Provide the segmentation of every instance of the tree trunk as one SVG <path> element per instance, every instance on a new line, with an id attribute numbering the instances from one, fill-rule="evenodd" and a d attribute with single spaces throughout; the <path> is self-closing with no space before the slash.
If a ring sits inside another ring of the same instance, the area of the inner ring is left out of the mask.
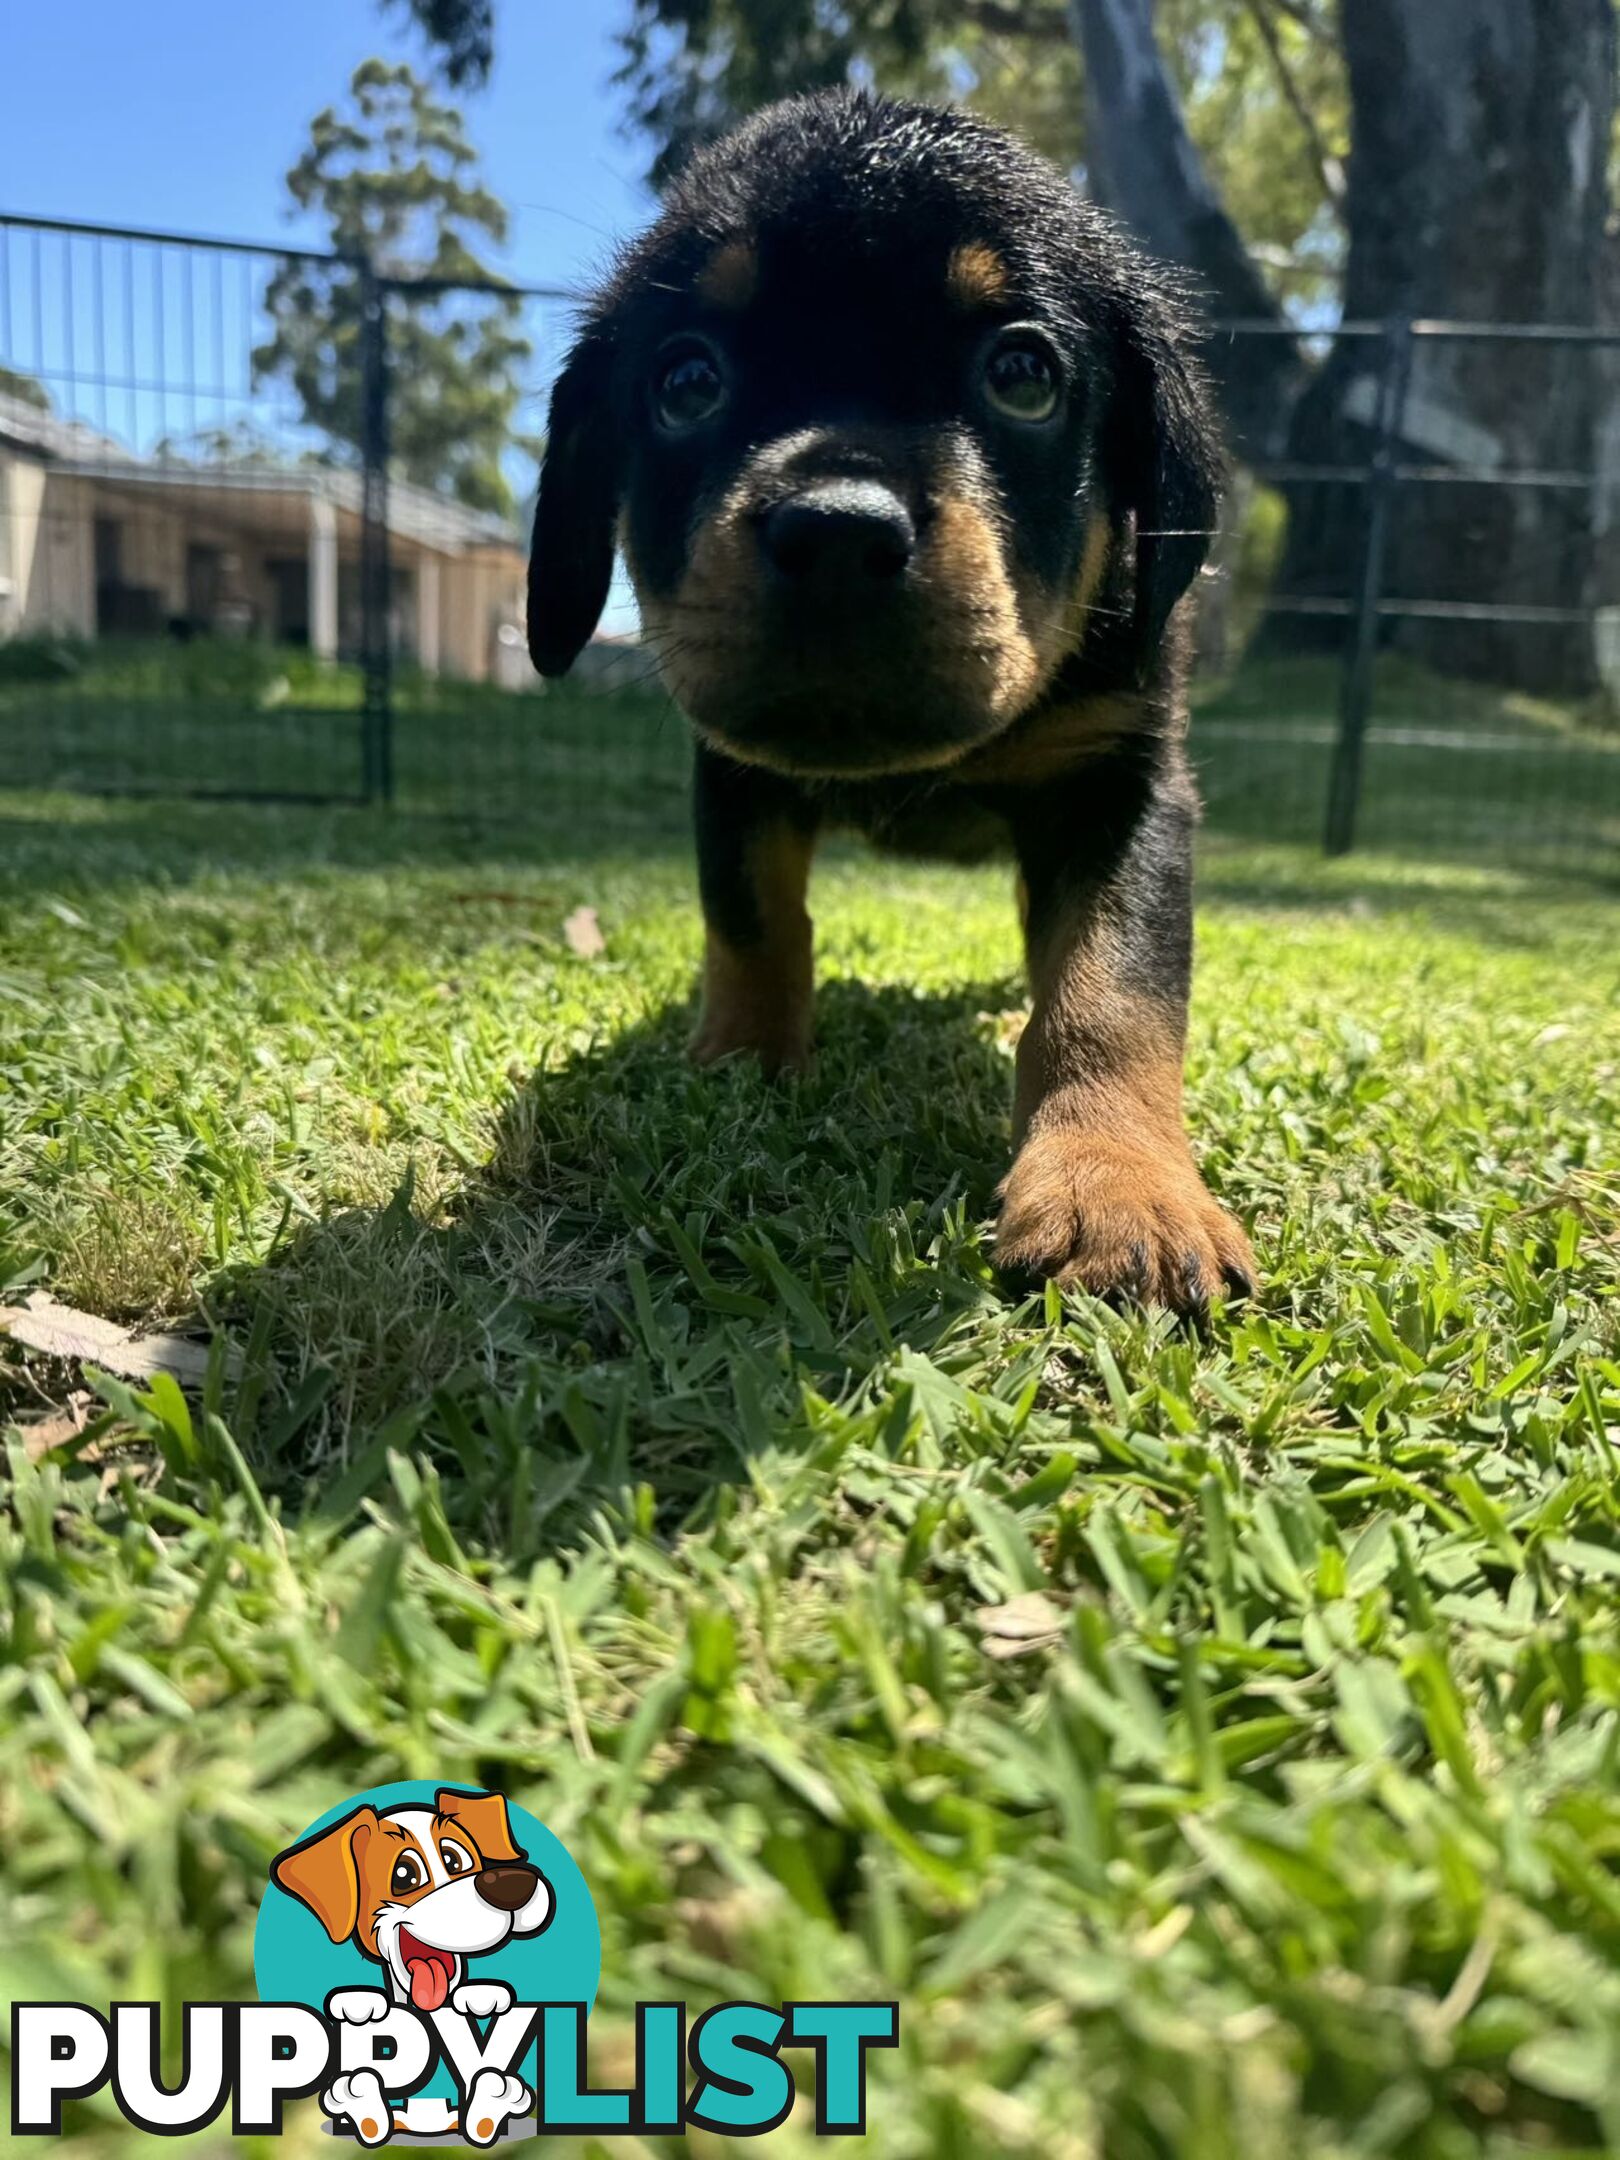
<path id="1" fill-rule="evenodd" d="M 1285 328 L 1284 317 L 1202 167 L 1154 35 L 1154 0 L 1070 0 L 1071 18 L 1084 66 L 1090 190 L 1150 251 L 1191 273 L 1211 314 Z M 1208 358 L 1233 443 L 1256 458 L 1277 453 L 1286 438 L 1291 410 L 1305 380 L 1302 361 L 1293 338 L 1282 334 L 1215 343 Z"/>
<path id="2" fill-rule="evenodd" d="M 1341 0 L 1342 32 L 1355 116 L 1346 205 L 1350 239 L 1344 311 L 1349 320 L 1413 315 L 1485 323 L 1596 324 L 1616 69 L 1614 0 Z M 1606 366 L 1590 346 L 1425 340 L 1417 343 L 1399 456 L 1405 464 L 1596 476 Z M 1395 503 L 1386 590 L 1392 598 L 1577 608 L 1594 603 L 1594 494 L 1592 489 L 1404 481 Z M 1585 694 L 1597 686 L 1594 636 L 1571 625 L 1415 622 L 1395 628 L 1399 647 L 1446 670 L 1555 694 Z M 1300 461 L 1361 462 L 1376 404 L 1376 348 L 1344 342 L 1319 374 L 1296 414 L 1289 456 Z M 1364 513 L 1363 490 L 1320 486 L 1294 490 L 1282 585 L 1293 593 L 1348 593 Z"/>
<path id="3" fill-rule="evenodd" d="M 1346 318 L 1385 322 L 1402 314 L 1490 323 L 1595 324 L 1616 72 L 1614 0 L 1341 0 L 1342 39 L 1350 75 L 1354 144 L 1348 173 Z M 1085 71 L 1093 191 L 1149 248 L 1191 272 L 1214 315 L 1283 324 L 1283 317 L 1204 172 L 1153 34 L 1153 0 L 1070 0 Z M 1399 455 L 1403 464 L 1595 475 L 1610 366 L 1590 348 L 1425 341 L 1417 346 Z M 1395 503 L 1385 589 L 1390 598 L 1579 608 L 1594 601 L 1594 491 L 1404 481 Z M 1365 465 L 1373 442 L 1379 346 L 1345 340 L 1312 375 L 1292 338 L 1280 335 L 1215 343 L 1211 367 L 1235 448 L 1255 460 L 1286 450 L 1291 462 Z M 1580 695 L 1596 686 L 1595 638 L 1572 625 L 1405 622 L 1396 642 L 1437 667 L 1530 689 Z M 1365 530 L 1366 490 L 1358 485 L 1290 484 L 1288 541 L 1278 589 L 1294 598 L 1353 596 Z M 1286 616 L 1273 624 L 1272 640 L 1340 642 L 1344 623 Z"/>

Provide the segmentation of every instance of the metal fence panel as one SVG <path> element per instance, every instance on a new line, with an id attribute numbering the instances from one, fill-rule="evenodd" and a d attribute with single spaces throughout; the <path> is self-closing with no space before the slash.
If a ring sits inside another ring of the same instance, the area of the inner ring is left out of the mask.
<path id="1" fill-rule="evenodd" d="M 537 436 L 569 316 L 555 291 L 390 282 L 359 262 L 314 253 L 0 215 L 0 756 L 10 785 L 391 804 L 404 811 L 522 815 L 542 845 L 566 845 L 579 815 L 633 846 L 682 828 L 688 735 L 636 643 L 600 641 L 566 684 L 540 686 L 522 648 L 523 538 L 519 524 L 409 481 L 397 458 L 397 349 L 407 309 L 517 293 L 528 350 L 516 427 Z M 1343 406 L 1327 444 L 1305 458 L 1274 445 L 1240 465 L 1199 607 L 1192 744 L 1214 839 L 1452 853 L 1615 875 L 1620 861 L 1620 733 L 1603 698 L 1514 696 L 1481 679 L 1502 640 L 1588 641 L 1620 619 L 1620 547 L 1582 553 L 1598 570 L 1577 590 L 1537 556 L 1520 589 L 1469 585 L 1518 503 L 1559 506 L 1540 527 L 1583 540 L 1612 513 L 1620 482 L 1591 459 L 1517 466 L 1484 454 L 1464 427 L 1435 441 L 1436 386 L 1453 366 L 1498 368 L 1514 394 L 1559 395 L 1560 370 L 1607 363 L 1620 339 L 1571 328 L 1409 322 L 1342 325 L 1304 341 Z M 306 400 L 263 360 L 278 278 L 308 272 L 309 290 L 360 294 L 351 437 L 310 424 Z M 1317 522 L 1336 534 L 1328 577 L 1278 551 L 1280 535 Z M 503 463 L 517 496 L 532 488 L 533 453 L 514 442 Z M 1226 324 L 1211 334 L 1239 347 L 1277 327 Z M 1451 640 L 1440 671 L 1406 649 Z M 1454 562 L 1431 544 L 1436 530 L 1463 536 Z"/>

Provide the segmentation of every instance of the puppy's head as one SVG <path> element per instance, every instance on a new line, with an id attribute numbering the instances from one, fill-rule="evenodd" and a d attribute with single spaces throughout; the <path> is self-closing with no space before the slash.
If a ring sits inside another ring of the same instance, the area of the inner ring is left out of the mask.
<path id="1" fill-rule="evenodd" d="M 587 318 L 554 392 L 530 573 L 530 648 L 542 673 L 563 673 L 596 625 L 620 543 L 666 683 L 703 734 L 738 758 L 805 775 L 853 775 L 949 765 L 1038 704 L 1070 654 L 1107 652 L 1115 679 L 1149 681 L 1171 611 L 1202 562 L 1213 520 L 1216 458 L 1200 382 L 1183 349 L 1175 290 L 1049 165 L 1002 132 L 955 112 L 840 93 L 771 107 L 691 165 L 656 226 L 628 254 Z"/>
<path id="2" fill-rule="evenodd" d="M 513 1934 L 538 1934 L 549 1922 L 555 1907 L 550 1886 L 512 1840 L 506 1803 L 499 1795 L 438 1791 L 434 1808 L 407 1804 L 380 1815 L 369 1804 L 277 1857 L 271 1879 L 315 1913 L 332 1942 L 353 1940 L 364 1955 L 385 1966 L 401 1995 L 425 2012 L 438 2008 L 465 1976 L 466 1959 L 498 1948 Z"/>

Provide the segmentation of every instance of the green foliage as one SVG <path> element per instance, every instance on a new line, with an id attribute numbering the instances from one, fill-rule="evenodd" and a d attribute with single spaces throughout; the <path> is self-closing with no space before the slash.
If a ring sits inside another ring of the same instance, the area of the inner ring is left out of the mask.
<path id="1" fill-rule="evenodd" d="M 652 177 L 661 184 L 692 150 L 771 97 L 855 80 L 871 80 L 884 90 L 958 99 L 1022 134 L 1068 169 L 1083 170 L 1086 156 L 1082 66 L 1065 0 L 854 0 L 831 11 L 812 0 L 635 0 L 617 79 L 627 98 L 629 127 L 652 144 Z M 1325 0 L 1160 0 L 1157 26 L 1183 97 L 1190 131 L 1237 224 L 1281 292 L 1305 300 L 1320 298 L 1342 267 L 1342 239 L 1333 192 L 1348 143 L 1344 67 Z"/>
<path id="2" fill-rule="evenodd" d="M 102 641 L 72 650 L 66 678 L 0 685 L 0 729 L 8 775 L 16 785 L 89 785 L 154 793 L 208 789 L 353 797 L 360 787 L 359 670 L 255 641 Z M 1390 653 L 1379 664 L 1357 842 L 1367 849 L 1612 875 L 1620 794 L 1620 736 L 1602 714 L 1447 680 Z M 520 695 L 416 674 L 402 665 L 397 674 L 392 756 L 400 808 L 479 815 L 493 805 L 523 821 L 538 847 L 570 846 L 581 814 L 620 836 L 687 846 L 690 751 L 687 731 L 652 680 L 604 694 L 572 680 Z M 1317 656 L 1243 663 L 1229 679 L 1199 681 L 1191 748 L 1208 831 L 1224 840 L 1316 842 L 1321 830 L 1341 688 L 1337 661 Z M 1239 637 L 1250 624 L 1280 544 L 1281 502 L 1258 493 L 1234 564 L 1233 627 Z"/>
<path id="3" fill-rule="evenodd" d="M 1071 1297 L 1008 1301 L 988 1275 L 986 1222 L 1005 1150 L 1019 955 L 1007 877 L 832 855 L 816 884 L 824 988 L 819 1065 L 786 1087 L 681 1058 L 699 932 L 681 843 L 620 849 L 612 817 L 573 816 L 566 850 L 487 823 L 1 798 L 0 1289 L 42 1263 L 57 1294 L 138 1317 L 203 1309 L 222 1354 L 200 1396 L 100 1382 L 66 1415 L 72 1373 L 10 1355 L 9 1507 L 0 1521 L 0 1943 L 13 1996 L 208 2000 L 250 1990 L 252 1922 L 272 1853 L 345 1792 L 403 1775 L 499 1784 L 547 1818 L 578 1855 L 605 1923 L 597 2082 L 629 2062 L 635 1998 L 897 1997 L 903 2045 L 876 2059 L 867 2151 L 878 2159 L 1491 2160 L 1620 2150 L 1620 1799 L 1620 1384 L 1614 1138 L 1620 1107 L 1612 903 L 1561 900 L 1495 866 L 1336 865 L 1274 848 L 1207 856 L 1190 1074 L 1195 1130 L 1214 1183 L 1255 1224 L 1268 1290 L 1199 1339 Z M 68 2127 L 104 2160 L 151 2144 L 80 2107 Z M 582 901 L 598 909 L 608 950 L 581 958 L 562 926 Z M 289 2118 L 291 2156 L 327 2150 L 306 2105 Z M 791 2160 L 823 2149 L 798 2118 L 769 2147 Z"/>
<path id="4" fill-rule="evenodd" d="M 47 633 L 18 636 L 0 641 L 0 685 L 36 685 L 75 681 L 83 672 L 94 649 L 87 641 L 65 635 Z"/>
<path id="5" fill-rule="evenodd" d="M 1349 147 L 1348 86 L 1331 9 L 1315 0 L 1160 0 L 1157 17 L 1160 38 L 1182 97 L 1189 130 L 1218 193 L 1262 270 L 1282 298 L 1310 304 L 1332 297 L 1343 274 L 1345 250 L 1338 195 Z"/>
<path id="6" fill-rule="evenodd" d="M 386 0 L 384 4 L 413 17 L 429 41 L 438 50 L 445 77 L 454 86 L 482 84 L 487 79 L 493 62 L 494 36 L 494 0 Z"/>
<path id="7" fill-rule="evenodd" d="M 347 109 L 326 108 L 313 120 L 309 145 L 286 178 L 296 206 L 322 217 L 330 248 L 351 259 L 337 265 L 286 261 L 271 280 L 265 302 L 275 333 L 254 352 L 255 374 L 291 384 L 306 422 L 339 446 L 362 443 L 362 259 L 387 278 L 495 282 L 476 249 L 507 237 L 506 209 L 483 183 L 458 110 L 444 103 L 406 66 L 371 59 L 355 71 Z M 514 498 L 499 461 L 517 435 L 512 426 L 521 395 L 520 371 L 531 354 L 516 296 L 460 293 L 394 294 L 389 299 L 391 451 L 398 471 L 413 482 L 451 494 L 471 507 L 510 515 Z"/>
<path id="8" fill-rule="evenodd" d="M 630 127 L 652 143 L 651 177 L 661 185 L 696 146 L 721 134 L 741 116 L 776 98 L 868 78 L 887 91 L 947 98 L 981 86 L 1068 162 L 1078 145 L 1071 89 L 1073 63 L 1063 0 L 1030 0 L 1028 5 L 961 6 L 953 0 L 864 0 L 830 9 L 813 0 L 637 0 L 620 41 L 624 57 L 616 80 L 626 93 Z M 1058 65 L 1034 80 L 1031 52 Z"/>
<path id="9" fill-rule="evenodd" d="M 13 398 L 40 411 L 47 412 L 52 410 L 51 398 L 45 386 L 35 376 L 0 364 L 0 393 Z"/>

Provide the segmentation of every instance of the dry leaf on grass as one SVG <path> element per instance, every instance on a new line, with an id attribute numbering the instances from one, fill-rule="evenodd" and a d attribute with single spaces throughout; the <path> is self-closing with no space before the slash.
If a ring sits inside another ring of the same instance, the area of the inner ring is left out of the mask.
<path id="1" fill-rule="evenodd" d="M 207 1347 L 174 1334 L 160 1333 L 137 1337 L 118 1323 L 60 1304 L 42 1292 L 34 1292 L 19 1305 L 0 1308 L 0 1331 L 25 1348 L 65 1361 L 100 1367 L 125 1378 L 146 1379 L 164 1371 L 183 1384 L 200 1387 L 209 1368 Z"/>
<path id="2" fill-rule="evenodd" d="M 97 1407 L 94 1398 L 85 1390 L 74 1390 L 63 1405 L 34 1420 L 20 1424 L 26 1458 L 31 1463 L 39 1461 L 50 1450 L 75 1438 L 83 1431 Z M 93 1458 L 95 1452 L 93 1444 L 84 1452 Z"/>
<path id="3" fill-rule="evenodd" d="M 563 925 L 564 937 L 570 949 L 580 958 L 593 958 L 601 956 L 606 951 L 606 942 L 601 930 L 596 910 L 588 905 L 582 905 L 570 913 Z"/>
<path id="4" fill-rule="evenodd" d="M 1004 1660 L 1049 1645 L 1063 1633 L 1064 1613 L 1043 1593 L 1032 1590 L 998 1605 L 979 1608 L 974 1616 L 985 1639 L 985 1655 Z"/>

